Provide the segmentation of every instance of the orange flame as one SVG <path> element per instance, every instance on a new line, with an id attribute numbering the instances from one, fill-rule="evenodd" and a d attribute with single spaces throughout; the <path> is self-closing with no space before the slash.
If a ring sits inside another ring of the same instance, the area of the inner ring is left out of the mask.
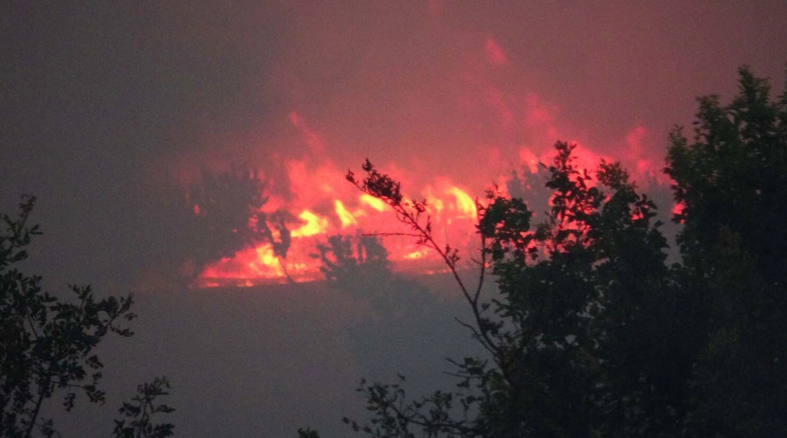
<path id="1" fill-rule="evenodd" d="M 335 207 L 335 211 L 342 223 L 342 229 L 352 225 L 357 225 L 358 223 L 353 214 L 348 211 L 344 205 L 340 200 L 335 200 L 334 203 Z"/>
<path id="2" fill-rule="evenodd" d="M 362 194 L 359 199 L 361 203 L 366 205 L 370 207 L 379 212 L 384 211 L 386 206 L 385 202 L 377 198 L 371 196 L 367 194 Z"/>
<path id="3" fill-rule="evenodd" d="M 451 187 L 446 190 L 446 192 L 454 196 L 456 201 L 456 210 L 460 213 L 459 218 L 476 218 L 477 214 L 476 205 L 475 201 L 464 191 L 456 187 Z"/>
<path id="4" fill-rule="evenodd" d="M 308 210 L 304 210 L 298 217 L 306 223 L 291 233 L 292 237 L 307 237 L 325 233 L 328 227 L 328 220 L 317 215 Z"/>

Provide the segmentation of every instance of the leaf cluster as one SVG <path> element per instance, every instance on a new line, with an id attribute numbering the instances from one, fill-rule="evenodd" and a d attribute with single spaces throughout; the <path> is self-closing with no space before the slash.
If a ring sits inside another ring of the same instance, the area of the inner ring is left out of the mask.
<path id="1" fill-rule="evenodd" d="M 166 377 L 157 377 L 150 383 L 144 383 L 138 386 L 137 393 L 130 401 L 124 402 L 119 411 L 123 419 L 116 420 L 112 436 L 116 438 L 166 438 L 174 435 L 174 425 L 170 423 L 153 423 L 153 416 L 157 414 L 167 414 L 175 411 L 175 409 L 165 404 L 155 404 L 158 397 L 169 395 L 170 383 Z"/>
<path id="2" fill-rule="evenodd" d="M 14 266 L 27 258 L 26 246 L 30 244 L 32 236 L 40 234 L 38 226 L 26 226 L 35 202 L 34 196 L 24 196 L 20 205 L 20 214 L 16 219 L 3 214 L 4 231 L 0 235 L 0 321 L 2 337 L 0 355 L 0 404 L 2 411 L 0 428 L 7 437 L 30 436 L 35 427 L 44 425 L 39 416 L 42 403 L 53 396 L 57 389 L 66 391 L 62 402 L 67 411 L 72 409 L 78 394 L 84 394 L 91 403 L 103 403 L 106 394 L 97 386 L 102 374 L 103 363 L 93 351 L 109 332 L 126 337 L 133 335 L 131 331 L 118 323 L 122 320 L 130 321 L 136 317 L 131 310 L 133 299 L 131 295 L 119 298 L 113 297 L 97 300 L 90 287 L 70 286 L 75 303 L 63 302 L 42 289 L 40 276 L 28 276 Z M 51 422 L 41 428 L 52 432 Z"/>

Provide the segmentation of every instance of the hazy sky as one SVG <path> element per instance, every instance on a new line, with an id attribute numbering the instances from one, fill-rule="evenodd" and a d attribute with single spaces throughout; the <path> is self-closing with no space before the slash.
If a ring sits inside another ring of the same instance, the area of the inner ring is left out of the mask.
<path id="1" fill-rule="evenodd" d="M 31 266 L 57 284 L 94 283 L 118 292 L 128 288 L 150 289 L 168 243 L 172 199 L 201 167 L 221 168 L 233 161 L 250 163 L 266 172 L 275 191 L 289 190 L 280 164 L 289 159 L 305 160 L 312 166 L 328 161 L 341 171 L 366 159 L 422 175 L 446 175 L 476 190 L 512 168 L 521 168 L 523 147 L 541 157 L 557 139 L 576 140 L 598 155 L 619 158 L 642 175 L 662 167 L 667 134 L 676 123 L 690 127 L 697 96 L 716 92 L 728 97 L 735 91 L 736 69 L 746 63 L 782 91 L 787 53 L 787 4 L 783 1 L 673 1 L 643 2 L 577 1 L 219 1 L 74 1 L 38 2 L 7 0 L 0 3 L 0 209 L 11 212 L 20 193 L 34 193 L 40 200 L 35 215 L 47 234 L 35 245 Z M 281 391 L 298 390 L 285 382 Z"/>

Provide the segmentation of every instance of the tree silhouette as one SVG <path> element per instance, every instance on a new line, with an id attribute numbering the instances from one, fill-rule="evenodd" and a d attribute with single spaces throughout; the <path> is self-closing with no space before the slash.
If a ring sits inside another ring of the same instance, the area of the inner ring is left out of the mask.
<path id="1" fill-rule="evenodd" d="M 285 212 L 267 214 L 261 210 L 268 198 L 264 196 L 265 184 L 257 170 L 252 170 L 245 166 L 233 164 L 229 169 L 217 175 L 203 168 L 202 179 L 191 185 L 186 195 L 187 207 L 191 211 L 183 238 L 186 242 L 186 255 L 193 263 L 191 276 L 197 276 L 207 264 L 225 257 L 231 257 L 239 250 L 265 242 L 271 243 L 276 256 L 285 258 L 290 245 L 290 233 L 286 224 L 294 219 Z"/>
<path id="2" fill-rule="evenodd" d="M 0 435 L 4 438 L 28 438 L 37 433 L 51 437 L 57 433 L 52 421 L 42 418 L 42 408 L 45 401 L 55 396 L 57 392 L 63 393 L 62 404 L 68 412 L 75 406 L 78 395 L 83 395 L 92 403 L 103 403 L 106 395 L 99 387 L 103 365 L 94 351 L 109 333 L 129 338 L 133 333 L 121 325 L 121 321 L 130 321 L 136 317 L 131 311 L 133 300 L 131 295 L 97 300 L 90 287 L 70 286 L 75 299 L 74 303 L 62 301 L 42 288 L 40 276 L 24 274 L 15 266 L 29 257 L 26 250 L 33 237 L 42 234 L 38 225 L 29 225 L 28 221 L 36 200 L 33 196 L 22 196 L 18 218 L 2 215 L 3 229 L 0 234 Z M 149 417 L 142 416 L 140 424 L 150 424 Z"/>
<path id="3" fill-rule="evenodd" d="M 739 93 L 729 105 L 723 106 L 716 94 L 698 99 L 699 104 L 693 142 L 689 142 L 680 129 L 673 130 L 670 137 L 671 144 L 666 173 L 675 180 L 674 191 L 675 200 L 684 208 L 675 218 L 685 225 L 679 239 L 682 251 L 687 258 L 687 265 L 699 269 L 712 270 L 712 263 L 707 255 L 717 241 L 719 230 L 724 228 L 740 236 L 745 252 L 758 255 L 756 262 L 758 271 L 770 282 L 784 283 L 787 278 L 787 229 L 779 225 L 787 213 L 787 205 L 783 201 L 787 195 L 787 91 L 772 103 L 769 98 L 770 86 L 767 80 L 755 77 L 746 67 L 740 70 Z"/>
<path id="4" fill-rule="evenodd" d="M 787 433 L 784 420 L 787 409 L 787 364 L 783 359 L 787 353 L 787 231 L 782 223 L 787 214 L 787 91 L 771 102 L 769 83 L 744 67 L 740 70 L 739 93 L 729 105 L 722 105 L 716 95 L 700 98 L 693 141 L 689 141 L 678 128 L 672 133 L 666 173 L 674 179 L 674 199 L 683 206 L 676 218 L 684 227 L 677 239 L 685 261 L 681 273 L 689 294 L 700 309 L 696 316 L 705 341 L 698 355 L 692 385 L 697 394 L 693 400 L 689 426 L 699 435 L 730 434 L 734 436 L 779 436 Z"/>
<path id="5" fill-rule="evenodd" d="M 372 236 L 359 235 L 355 236 L 334 235 L 327 238 L 327 242 L 317 245 L 318 254 L 321 264 L 320 270 L 328 282 L 336 284 L 342 288 L 358 282 L 360 277 L 371 277 L 375 279 L 385 279 L 391 275 L 387 251 L 378 239 Z"/>
<path id="6" fill-rule="evenodd" d="M 364 303 L 366 310 L 363 317 L 347 329 L 352 351 L 357 361 L 366 371 L 386 378 L 397 374 L 430 373 L 438 376 L 442 370 L 440 366 L 446 354 L 462 343 L 462 339 L 453 329 L 453 316 L 462 310 L 457 300 L 440 299 L 425 286 L 416 280 L 392 271 L 387 255 L 387 251 L 378 237 L 360 234 L 353 236 L 330 236 L 326 243 L 318 245 L 321 269 L 329 285 L 341 292 L 350 294 L 356 302 Z M 439 336 L 445 342 L 436 348 L 431 341 L 434 336 Z M 434 388 L 424 381 L 422 387 Z M 397 363 L 409 365 L 397 368 Z"/>
<path id="7" fill-rule="evenodd" d="M 157 414 L 168 414 L 175 410 L 166 404 L 155 404 L 156 399 L 161 396 L 168 395 L 167 390 L 171 387 L 167 378 L 155 378 L 153 382 L 140 384 L 137 389 L 137 395 L 129 401 L 123 403 L 119 411 L 123 419 L 116 420 L 112 436 L 116 438 L 165 438 L 174 435 L 174 425 L 167 423 L 156 424 L 152 422 L 152 417 Z"/>
<path id="8" fill-rule="evenodd" d="M 665 286 L 665 241 L 652 221 L 655 207 L 647 197 L 638 194 L 619 164 L 602 164 L 597 174 L 600 183 L 612 191 L 606 194 L 591 184 L 593 178 L 573 165 L 572 144 L 556 143 L 557 154 L 546 186 L 553 191 L 552 207 L 545 222 L 531 228 L 532 214 L 523 200 L 506 198 L 490 190 L 487 205 L 479 205 L 478 232 L 483 250 L 479 262 L 479 285 L 471 290 L 461 279 L 457 269 L 458 252 L 435 244 L 424 204 L 399 197 L 399 184 L 366 163 L 366 177 L 361 181 L 348 177 L 364 191 L 388 202 L 423 244 L 440 253 L 455 276 L 476 321 L 464 323 L 489 356 L 455 361 L 460 382 L 456 392 L 440 392 L 409 404 L 403 403 L 403 387 L 374 384 L 361 387 L 375 416 L 366 428 L 373 436 L 406 436 L 419 428 L 428 436 L 581 436 L 606 431 L 626 431 L 649 421 L 660 421 L 648 400 L 668 394 L 667 389 L 648 390 L 646 383 L 627 385 L 642 377 L 648 382 L 664 378 L 657 364 L 665 351 L 649 350 L 646 326 L 663 313 L 653 297 Z M 489 268 L 497 283 L 501 297 L 482 297 L 481 284 Z M 640 331 L 637 336 L 615 328 L 629 322 Z M 649 368 L 637 370 L 634 380 L 626 375 L 633 364 L 649 364 Z"/>

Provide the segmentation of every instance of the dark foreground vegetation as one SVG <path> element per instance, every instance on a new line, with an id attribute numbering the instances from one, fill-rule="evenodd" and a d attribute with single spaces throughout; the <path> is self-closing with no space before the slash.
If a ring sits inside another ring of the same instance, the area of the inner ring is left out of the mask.
<path id="1" fill-rule="evenodd" d="M 4 438 L 28 438 L 32 436 L 60 436 L 52 420 L 42 416 L 42 407 L 47 400 L 56 397 L 67 411 L 72 410 L 78 398 L 85 398 L 92 403 L 104 403 L 106 394 L 99 388 L 103 364 L 94 351 L 109 334 L 124 337 L 132 336 L 133 332 L 121 323 L 133 320 L 136 316 L 131 310 L 133 300 L 132 295 L 97 299 L 90 286 L 69 286 L 73 300 L 64 300 L 42 288 L 42 276 L 25 274 L 16 267 L 28 257 L 26 248 L 35 236 L 41 234 L 39 226 L 28 224 L 36 200 L 34 196 L 23 196 L 17 217 L 2 215 L 0 233 L 0 409 L 0 435 Z M 164 438 L 173 434 L 174 425 L 154 422 L 156 414 L 172 412 L 172 408 L 164 404 L 156 404 L 156 398 L 167 394 L 169 383 L 165 377 L 156 378 L 152 382 L 139 385 L 135 396 L 121 405 L 111 436 L 119 438 Z"/>

